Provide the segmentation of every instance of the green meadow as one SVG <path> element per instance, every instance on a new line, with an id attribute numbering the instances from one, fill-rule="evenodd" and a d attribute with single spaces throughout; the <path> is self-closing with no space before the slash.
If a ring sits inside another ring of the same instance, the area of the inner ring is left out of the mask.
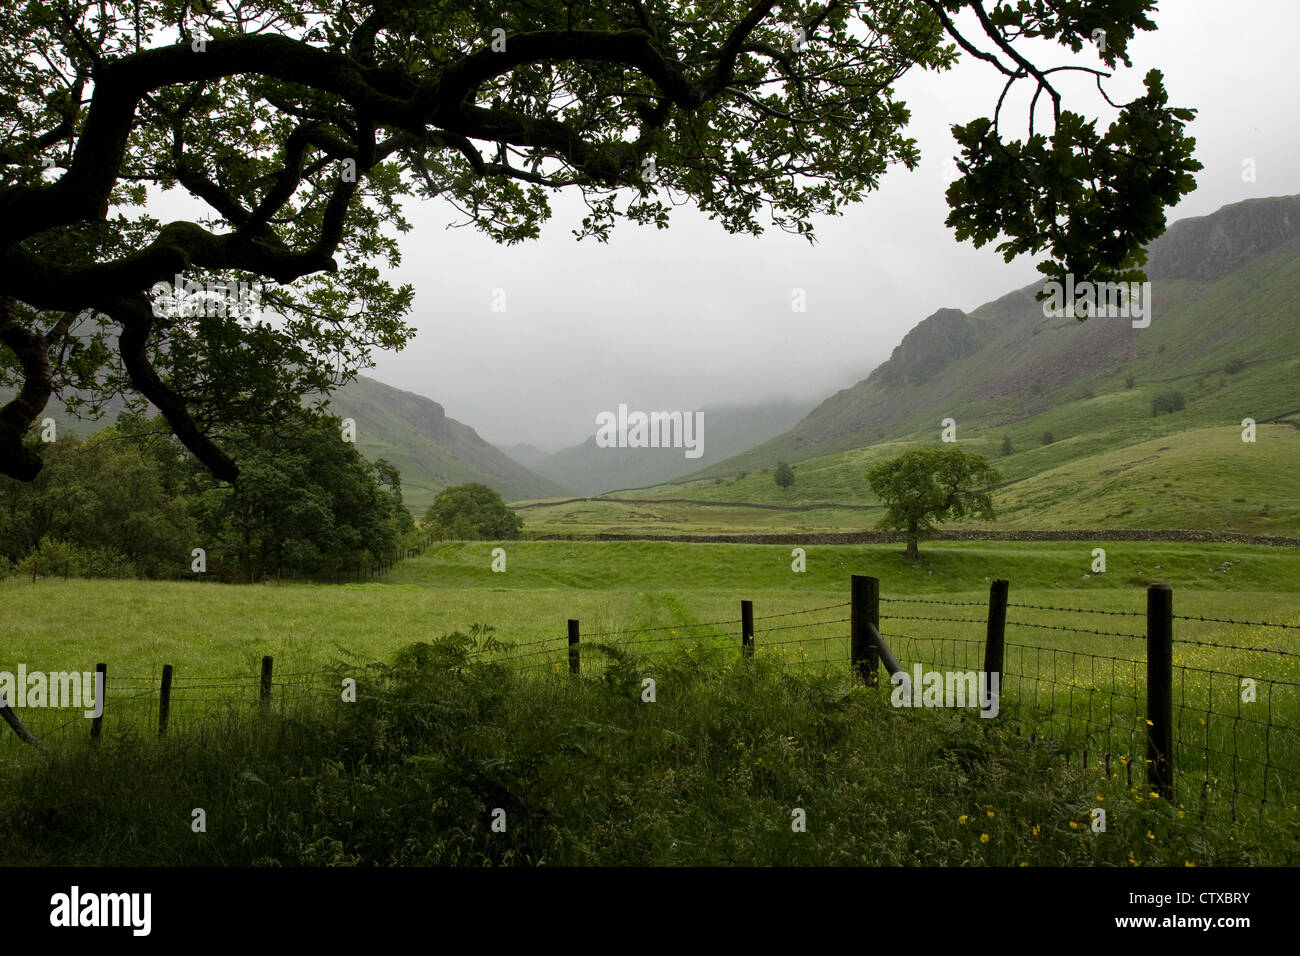
<path id="1" fill-rule="evenodd" d="M 1122 391 L 1079 402 L 1081 416 L 1094 415 L 1090 431 L 1067 432 L 1058 425 L 1055 442 L 1044 446 L 1037 437 L 1015 438 L 1012 455 L 1000 456 L 1001 429 L 959 442 L 959 448 L 987 455 L 1006 480 L 993 494 L 998 517 L 993 522 L 973 520 L 944 526 L 955 529 L 1060 530 L 1098 528 L 1177 529 L 1300 537 L 1300 431 L 1288 425 L 1257 425 L 1255 444 L 1241 441 L 1241 427 L 1196 427 L 1144 437 L 1174 415 L 1133 425 L 1109 424 L 1103 410 L 1121 400 L 1132 403 L 1131 392 Z M 528 535 L 590 535 L 600 531 L 635 534 L 815 533 L 873 529 L 880 516 L 879 503 L 865 480 L 867 469 L 922 444 L 921 439 L 877 444 L 795 463 L 796 484 L 783 490 L 774 485 L 771 467 L 573 501 L 517 503 Z"/>
<path id="2" fill-rule="evenodd" d="M 205 583 L 10 578 L 2 583 L 4 668 L 55 671 L 108 666 L 108 699 L 100 742 L 77 711 L 18 710 L 53 756 L 23 745 L 6 729 L 0 765 L 12 786 L 0 810 L 6 862 L 319 864 L 396 863 L 830 863 L 1203 865 L 1295 861 L 1297 747 L 1299 658 L 1223 647 L 1298 651 L 1293 632 L 1247 624 L 1176 621 L 1175 675 L 1179 778 L 1175 804 L 1149 799 L 1142 762 L 1145 584 L 1169 583 L 1177 615 L 1300 624 L 1296 550 L 1220 544 L 929 542 L 913 564 L 896 545 L 807 547 L 805 572 L 792 571 L 792 547 L 660 542 L 444 542 L 367 584 L 235 586 Z M 984 609 L 992 577 L 1011 581 L 1002 719 L 890 706 L 891 686 L 853 687 L 848 660 L 849 577 L 856 572 L 881 579 L 881 630 L 904 666 L 981 669 Z M 195 805 L 242 821 L 196 842 L 165 821 Z M 505 805 L 523 827 L 513 843 L 491 842 L 466 823 Z M 165 663 L 175 666 L 171 727 L 165 740 L 156 736 L 158 677 Z M 424 800 L 444 828 L 426 841 L 398 823 Z M 818 837 L 793 845 L 786 836 L 791 805 L 814 812 Z M 272 713 L 258 719 L 258 671 L 264 654 L 275 659 Z M 748 662 L 740 653 L 740 600 L 754 602 L 756 654 Z M 568 676 L 566 622 L 581 621 L 582 677 Z M 1112 812 L 1111 841 L 1089 840 L 1090 811 L 1100 805 Z M 1259 680 L 1259 711 L 1237 705 L 1236 673 Z M 1093 545 L 1107 548 L 1107 573 L 1089 573 Z M 657 681 L 659 709 L 643 710 L 645 678 Z M 341 706 L 342 679 L 357 680 L 357 705 Z M 910 834 L 903 845 L 881 841 L 872 826 Z M 867 825 L 862 806 L 893 807 Z M 495 548 L 504 548 L 505 572 L 492 571 Z"/>

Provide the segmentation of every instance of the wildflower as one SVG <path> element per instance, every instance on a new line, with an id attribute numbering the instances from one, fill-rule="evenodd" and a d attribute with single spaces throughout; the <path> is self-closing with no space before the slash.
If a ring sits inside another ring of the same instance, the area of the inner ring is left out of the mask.
<path id="1" fill-rule="evenodd" d="M 1038 836 L 1040 832 L 1040 827 L 1036 825 L 1032 827 L 1031 833 L 1034 837 Z"/>
<path id="2" fill-rule="evenodd" d="M 1025 861 L 1023 861 L 1018 865 L 1021 867 L 1028 867 L 1029 863 Z"/>
<path id="3" fill-rule="evenodd" d="M 1187 867 L 1194 867 L 1195 865 L 1193 862 L 1189 861 L 1185 861 L 1184 866 Z"/>
<path id="4" fill-rule="evenodd" d="M 963 825 L 967 823 L 968 817 L 966 814 L 963 814 L 958 817 L 958 822 Z"/>
<path id="5" fill-rule="evenodd" d="M 994 811 L 990 810 L 987 813 L 988 818 L 992 819 L 996 817 Z"/>
<path id="6" fill-rule="evenodd" d="M 1146 835 L 1148 839 L 1154 840 L 1155 838 L 1154 834 L 1150 831 L 1148 830 Z"/>
<path id="7" fill-rule="evenodd" d="M 1069 825 L 1071 829 L 1077 829 L 1079 825 L 1076 821 L 1069 821 Z"/>
<path id="8" fill-rule="evenodd" d="M 989 835 L 986 833 L 982 833 L 980 837 L 980 842 L 983 844 L 987 844 L 989 841 Z"/>

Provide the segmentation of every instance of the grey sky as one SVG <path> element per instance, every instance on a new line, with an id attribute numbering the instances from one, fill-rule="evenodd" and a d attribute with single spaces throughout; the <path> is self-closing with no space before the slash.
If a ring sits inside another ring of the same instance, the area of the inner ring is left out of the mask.
<path id="1" fill-rule="evenodd" d="M 553 196 L 554 216 L 538 241 L 506 248 L 469 229 L 445 229 L 455 211 L 435 201 L 408 205 L 414 230 L 401 238 L 404 262 L 393 278 L 415 285 L 413 321 L 420 333 L 404 352 L 380 355 L 372 375 L 392 385 L 428 396 L 494 443 L 528 442 L 548 450 L 581 441 L 593 432 L 596 413 L 626 403 L 633 409 L 693 410 L 709 404 L 745 403 L 776 395 L 823 398 L 865 376 L 918 321 L 943 306 L 968 309 L 1037 278 L 1033 259 L 1006 264 L 991 246 L 978 251 L 945 228 L 944 170 L 954 150 L 948 125 L 990 113 L 1002 85 L 991 65 L 965 61 L 949 73 L 909 75 L 901 86 L 924 161 L 918 170 L 893 169 L 883 178 L 880 190 L 841 217 L 819 221 L 817 246 L 774 229 L 757 238 L 733 236 L 688 207 L 677 210 L 668 231 L 619 225 L 607 246 L 571 238 L 582 208 L 578 197 Z M 1106 84 L 1119 103 L 1141 93 L 1141 78 L 1151 66 L 1163 70 L 1172 103 L 1200 109 L 1191 129 L 1203 169 L 1197 189 L 1170 215 L 1171 222 L 1247 198 L 1300 193 L 1300 79 L 1294 46 L 1300 31 L 1300 5 L 1290 0 L 1179 0 L 1162 4 L 1156 33 L 1139 35 L 1129 50 L 1134 64 Z M 1062 84 L 1068 107 L 1108 122 L 1111 115 L 1089 81 Z M 1050 60 L 1101 66 L 1089 50 L 1075 61 L 1063 49 Z M 807 313 L 791 312 L 792 288 L 806 289 Z M 498 287 L 506 293 L 506 312 L 491 312 L 491 296 Z M 1256 161 L 1256 181 L 1243 182 L 1242 161 Z M 1008 102 L 1009 116 L 1024 117 L 1025 100 Z"/>

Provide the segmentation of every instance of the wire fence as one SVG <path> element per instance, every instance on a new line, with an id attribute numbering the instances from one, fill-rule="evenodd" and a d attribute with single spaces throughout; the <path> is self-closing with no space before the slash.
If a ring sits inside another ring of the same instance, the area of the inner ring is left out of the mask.
<path id="1" fill-rule="evenodd" d="M 998 717 L 1029 737 L 1055 738 L 1083 763 L 1135 787 L 1152 788 L 1175 800 L 1198 794 L 1236 818 L 1242 808 L 1294 807 L 1300 800 L 1300 648 L 1287 641 L 1300 624 L 1169 614 L 1172 653 L 1166 675 L 1157 680 L 1168 698 L 1167 716 L 1153 711 L 1150 648 L 1151 609 L 1090 608 L 1003 601 L 998 639 L 1001 656 L 996 694 Z M 574 620 L 567 635 L 499 646 L 485 656 L 532 674 L 598 673 L 613 653 L 688 653 L 698 647 L 716 647 L 735 653 L 778 656 L 790 668 L 842 675 L 847 682 L 875 663 L 875 652 L 854 644 L 854 601 L 746 618 L 748 601 L 737 618 L 582 633 Z M 992 593 L 989 602 L 906 596 L 878 598 L 875 607 L 859 609 L 861 618 L 878 624 L 880 636 L 908 676 L 976 674 L 976 686 L 986 690 L 991 622 L 997 604 Z M 1169 742 L 1153 751 L 1153 726 L 1168 723 Z M 1157 762 L 1170 766 L 1168 788 L 1151 769 Z M 924 689 L 913 696 L 925 703 Z"/>
<path id="2" fill-rule="evenodd" d="M 988 602 L 913 596 L 879 596 L 878 582 L 852 600 L 756 616 L 751 602 L 742 600 L 739 617 L 581 633 L 579 621 L 568 621 L 568 633 L 521 642 L 478 640 L 475 659 L 499 662 L 523 674 L 597 674 L 614 660 L 706 651 L 775 658 L 788 668 L 879 684 L 881 693 L 896 695 L 902 678 L 877 681 L 878 655 L 893 655 L 911 687 L 912 699 L 926 706 L 954 706 L 948 686 L 971 687 L 949 676 L 975 674 L 979 694 L 964 703 L 988 714 L 996 697 L 996 716 L 1026 735 L 1056 738 L 1085 764 L 1133 786 L 1151 786 L 1176 801 L 1196 794 L 1204 805 L 1224 806 L 1233 819 L 1244 808 L 1294 807 L 1300 800 L 1300 652 L 1293 623 L 1154 613 L 1153 608 L 1105 609 L 1010 602 L 994 585 Z M 100 733 L 128 727 L 184 728 L 217 712 L 255 709 L 285 713 L 306 701 L 340 700 L 339 674 L 327 670 L 274 675 L 268 657 L 259 676 L 109 675 Z M 97 723 L 79 711 L 26 709 L 21 714 L 33 735 L 45 742 L 85 733 Z M 1162 633 L 1168 649 L 1167 667 L 1158 665 Z"/>
<path id="3" fill-rule="evenodd" d="M 94 674 L 87 671 L 76 686 L 85 690 L 70 706 L 45 706 L 49 701 L 43 697 L 39 704 L 22 696 L 6 701 L 28 732 L 41 744 L 51 748 L 81 737 L 109 737 L 146 732 L 183 732 L 222 716 L 242 716 L 255 712 L 289 715 L 297 712 L 304 704 L 341 699 L 339 675 L 332 671 L 297 672 L 275 675 L 268 682 L 263 676 L 175 676 L 167 682 L 161 672 L 149 675 L 116 674 L 110 670 L 104 677 L 102 692 L 83 679 Z M 24 745 L 17 733 L 0 733 L 5 746 Z"/>
<path id="4" fill-rule="evenodd" d="M 1289 623 L 1171 614 L 1172 652 L 1168 666 L 1170 743 L 1174 798 L 1210 797 L 1234 819 L 1242 809 L 1291 808 L 1300 802 L 1300 652 L 1291 636 L 1300 626 Z M 1049 734 L 1068 741 L 1083 762 L 1135 786 L 1145 785 L 1153 758 L 1151 726 L 1160 716 L 1151 713 L 1150 610 L 1119 610 L 1007 602 L 1000 705 L 1008 718 L 1035 735 Z M 970 617 L 971 602 L 907 598 L 883 599 L 891 613 L 881 615 L 881 633 L 902 660 L 940 670 L 984 668 L 988 638 L 972 625 L 988 626 L 988 620 Z M 911 614 L 912 605 L 924 605 L 925 614 Z M 923 621 L 929 633 L 918 634 L 916 621 Z"/>

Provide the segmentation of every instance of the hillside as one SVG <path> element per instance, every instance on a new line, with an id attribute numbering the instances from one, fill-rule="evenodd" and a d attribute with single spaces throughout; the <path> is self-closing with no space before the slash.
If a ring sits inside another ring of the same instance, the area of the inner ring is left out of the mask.
<path id="1" fill-rule="evenodd" d="M 1089 393 L 1112 388 L 1130 373 L 1145 389 L 1163 383 L 1185 383 L 1216 374 L 1235 358 L 1252 369 L 1300 354 L 1300 196 L 1239 202 L 1209 216 L 1177 222 L 1149 248 L 1148 270 L 1156 311 L 1150 328 L 1136 329 L 1125 319 L 1046 318 L 1034 296 L 1040 285 L 1027 286 L 968 313 L 946 308 L 920 322 L 870 377 L 828 398 L 789 432 L 704 472 L 713 475 L 768 465 L 779 459 L 800 460 L 939 427 L 941 418 L 956 417 L 960 428 L 1013 427 Z M 1257 420 L 1300 407 L 1300 387 L 1279 396 L 1282 405 L 1254 409 Z"/>
<path id="2" fill-rule="evenodd" d="M 473 481 L 489 485 L 508 501 L 562 494 L 565 488 L 544 477 L 535 474 L 480 437 L 473 428 L 447 416 L 442 406 L 428 398 L 392 387 L 362 375 L 355 381 L 332 394 L 329 409 L 339 416 L 356 420 L 358 450 L 370 460 L 383 457 L 398 468 L 402 475 L 404 500 L 416 514 L 424 512 L 438 491 L 447 486 Z"/>
<path id="3" fill-rule="evenodd" d="M 604 448 L 597 446 L 594 434 L 582 444 L 566 448 L 549 455 L 529 445 L 510 446 L 501 450 L 524 466 L 579 494 L 594 494 L 621 489 L 644 487 L 675 479 L 731 457 L 786 431 L 800 421 L 812 409 L 813 402 L 774 401 L 746 406 L 707 406 L 701 409 L 704 424 L 702 454 L 699 458 L 686 458 L 680 448 Z"/>
<path id="4" fill-rule="evenodd" d="M 875 523 L 865 469 L 918 443 L 937 443 L 943 418 L 956 419 L 959 446 L 992 457 L 1007 483 L 998 492 L 999 528 L 1178 528 L 1294 536 L 1300 529 L 1300 436 L 1292 426 L 1300 409 L 1300 196 L 1242 202 L 1208 216 L 1176 222 L 1149 250 L 1154 313 L 1150 327 L 1136 330 L 1128 319 L 1045 318 L 1031 285 L 968 312 L 946 308 L 920 322 L 868 378 L 828 398 L 789 432 L 674 484 L 613 497 L 637 502 L 569 504 L 524 513 L 535 532 L 572 530 L 741 531 L 861 529 Z M 782 458 L 796 463 L 796 485 L 782 492 L 772 481 L 772 465 Z M 1183 395 L 1187 406 L 1176 413 L 1153 416 L 1152 399 L 1173 390 Z M 1249 417 L 1260 423 L 1255 444 L 1241 442 L 1241 421 Z M 1002 455 L 1003 439 L 1011 440 L 1012 454 Z"/>
<path id="5" fill-rule="evenodd" d="M 494 488 L 507 500 L 560 495 L 567 489 L 517 463 L 478 435 L 473 428 L 447 416 L 442 406 L 428 398 L 391 387 L 362 375 L 355 382 L 336 391 L 330 399 L 330 411 L 342 418 L 351 418 L 356 422 L 357 449 L 369 460 L 384 458 L 401 470 L 404 501 L 417 515 L 425 511 L 438 491 L 449 485 L 477 481 Z M 113 423 L 125 404 L 118 398 L 106 404 L 101 417 L 94 419 L 68 415 L 61 401 L 52 400 L 43 415 L 54 419 L 60 431 L 84 438 Z M 0 402 L 13 392 L 0 387 Z"/>

